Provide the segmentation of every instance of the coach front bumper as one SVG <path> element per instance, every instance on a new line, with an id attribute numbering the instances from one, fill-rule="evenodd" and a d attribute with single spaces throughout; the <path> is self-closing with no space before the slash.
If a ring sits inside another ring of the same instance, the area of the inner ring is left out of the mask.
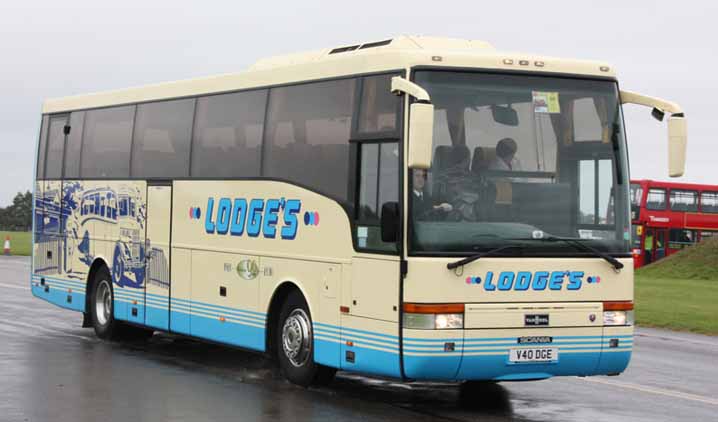
<path id="1" fill-rule="evenodd" d="M 633 342 L 633 327 L 554 328 L 485 329 L 449 330 L 403 330 L 403 358 L 405 375 L 413 379 L 436 380 L 494 380 L 499 381 L 541 379 L 557 376 L 582 376 L 606 374 L 617 374 L 624 371 L 630 359 Z M 514 362 L 510 354 L 529 349 L 554 349 L 550 360 L 538 362 Z"/>

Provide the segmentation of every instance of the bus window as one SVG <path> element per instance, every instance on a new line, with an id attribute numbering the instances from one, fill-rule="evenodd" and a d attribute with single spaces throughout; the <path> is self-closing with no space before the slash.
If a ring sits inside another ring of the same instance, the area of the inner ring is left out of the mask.
<path id="1" fill-rule="evenodd" d="M 332 81 L 274 88 L 270 90 L 262 170 L 262 176 L 287 180 L 320 192 L 346 205 L 349 196 L 348 182 L 349 152 L 349 141 L 355 94 L 356 81 L 352 78 Z M 296 163 L 307 163 L 301 166 Z"/>
<path id="2" fill-rule="evenodd" d="M 696 212 L 698 209 L 698 193 L 695 191 L 671 189 L 670 194 L 670 208 L 672 211 L 689 212 Z"/>
<path id="3" fill-rule="evenodd" d="M 652 188 L 649 189 L 646 203 L 646 209 L 653 210 L 666 210 L 666 193 L 665 189 Z"/>
<path id="4" fill-rule="evenodd" d="M 718 237 L 718 231 L 701 231 L 700 234 L 700 241 L 703 241 L 714 237 Z"/>
<path id="5" fill-rule="evenodd" d="M 634 220 L 639 218 L 640 207 L 643 193 L 643 190 L 640 184 L 632 183 L 630 186 L 630 191 L 631 213 L 631 219 Z"/>
<path id="6" fill-rule="evenodd" d="M 197 100 L 196 120 L 193 136 L 191 167 L 191 177 L 256 177 L 260 175 L 261 147 L 267 96 L 267 90 L 257 90 L 244 92 L 202 97 Z"/>
<path id="7" fill-rule="evenodd" d="M 37 165 L 37 171 L 36 175 L 38 180 L 44 179 L 45 158 L 47 139 L 48 126 L 49 122 L 49 117 L 45 114 L 42 119 L 39 144 L 38 150 Z"/>
<path id="8" fill-rule="evenodd" d="M 82 146 L 81 174 L 82 178 L 129 178 L 130 147 L 135 109 L 135 105 L 91 110 L 86 113 Z"/>
<path id="9" fill-rule="evenodd" d="M 707 213 L 718 213 L 718 192 L 701 192 L 701 211 Z"/>
<path id="10" fill-rule="evenodd" d="M 177 100 L 142 104 L 137 107 L 132 148 L 131 169 L 131 176 L 141 178 L 161 177 L 168 178 L 189 176 L 189 165 L 190 143 L 195 100 L 191 99 Z"/>
<path id="11" fill-rule="evenodd" d="M 68 115 L 63 115 L 61 116 L 51 116 L 50 121 L 47 145 L 46 161 L 45 178 L 57 179 L 62 177 L 62 162 L 65 139 L 64 128 L 67 123 Z"/>
<path id="12" fill-rule="evenodd" d="M 370 133 L 376 133 L 395 132 L 398 126 L 397 123 L 398 110 L 400 103 L 399 97 L 392 94 L 390 88 L 392 75 L 380 75 L 363 78 L 362 98 L 359 112 L 358 127 L 359 134 Z"/>
<path id="13" fill-rule="evenodd" d="M 681 249 L 687 246 L 690 246 L 695 243 L 696 239 L 696 235 L 695 231 L 691 230 L 679 229 L 670 229 L 669 236 L 669 249 Z"/>
<path id="14" fill-rule="evenodd" d="M 394 142 L 361 144 L 361 165 L 359 179 L 359 200 L 357 216 L 357 246 L 361 249 L 396 252 L 397 247 L 396 243 L 386 243 L 381 240 L 379 221 L 382 205 L 388 202 L 398 202 L 399 172 L 399 154 L 398 143 Z"/>
<path id="15" fill-rule="evenodd" d="M 79 165 L 83 128 L 85 115 L 84 111 L 70 113 L 70 124 L 71 130 L 66 142 L 65 149 L 64 174 L 64 179 L 73 178 L 79 178 L 80 173 Z"/>

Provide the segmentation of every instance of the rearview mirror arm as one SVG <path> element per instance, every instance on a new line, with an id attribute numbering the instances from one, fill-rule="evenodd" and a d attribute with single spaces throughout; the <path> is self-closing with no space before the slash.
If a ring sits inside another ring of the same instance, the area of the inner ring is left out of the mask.
<path id="1" fill-rule="evenodd" d="M 673 102 L 659 98 L 628 91 L 621 90 L 620 93 L 621 103 L 624 104 L 628 103 L 633 104 L 642 105 L 647 107 L 651 107 L 658 110 L 663 113 L 668 112 L 675 116 L 684 116 L 684 113 L 681 107 L 677 104 Z"/>
<path id="2" fill-rule="evenodd" d="M 414 97 L 419 103 L 431 103 L 430 97 L 428 93 L 425 89 L 418 85 L 401 77 L 396 76 L 391 78 L 391 92 L 396 95 L 408 94 Z"/>

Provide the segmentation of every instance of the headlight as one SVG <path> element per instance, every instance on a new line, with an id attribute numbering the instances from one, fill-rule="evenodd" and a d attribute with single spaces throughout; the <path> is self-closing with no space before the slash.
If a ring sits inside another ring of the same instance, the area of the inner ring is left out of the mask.
<path id="1" fill-rule="evenodd" d="M 412 304 L 408 303 L 404 304 L 403 323 L 403 327 L 411 329 L 435 329 L 439 330 L 444 329 L 463 329 L 464 304 L 445 304 L 438 305 L 430 304 Z"/>
<path id="2" fill-rule="evenodd" d="M 435 323 L 435 329 L 463 329 L 463 314 L 436 314 L 434 319 Z"/>
<path id="3" fill-rule="evenodd" d="M 634 315 L 633 311 L 606 311 L 603 313 L 604 325 L 614 326 L 621 325 L 633 325 L 634 319 Z"/>
<path id="4" fill-rule="evenodd" d="M 606 326 L 634 325 L 634 315 L 633 308 L 634 306 L 632 301 L 621 301 L 619 302 L 603 302 L 603 324 Z"/>

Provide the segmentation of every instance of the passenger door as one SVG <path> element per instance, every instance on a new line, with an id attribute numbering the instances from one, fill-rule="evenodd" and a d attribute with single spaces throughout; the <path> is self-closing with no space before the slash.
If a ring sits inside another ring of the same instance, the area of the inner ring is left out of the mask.
<path id="1" fill-rule="evenodd" d="M 146 237 L 144 255 L 146 261 L 145 274 L 145 325 L 165 331 L 169 331 L 169 314 L 170 308 L 169 304 L 170 288 L 170 261 L 172 182 L 148 182 L 147 191 L 147 204 Z"/>

